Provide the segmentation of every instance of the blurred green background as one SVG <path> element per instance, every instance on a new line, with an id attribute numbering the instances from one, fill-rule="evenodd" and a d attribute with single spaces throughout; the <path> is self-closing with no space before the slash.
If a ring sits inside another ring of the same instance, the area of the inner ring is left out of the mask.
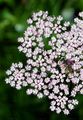
<path id="1" fill-rule="evenodd" d="M 18 46 L 17 39 L 18 37 L 23 35 L 23 33 L 27 26 L 26 20 L 29 18 L 34 11 L 42 10 L 46 11 L 47 10 L 48 11 L 50 15 L 63 15 L 66 21 L 67 20 L 72 21 L 75 16 L 81 11 L 83 10 L 83 0 L 0 0 L 0 120 L 83 120 L 83 96 L 78 96 L 79 104 L 80 105 L 76 106 L 75 110 L 71 111 L 70 115 L 66 116 L 62 114 L 58 115 L 54 112 L 51 112 L 49 109 L 49 101 L 45 98 L 39 100 L 37 97 L 33 96 L 27 96 L 24 89 L 20 91 L 15 90 L 17 89 L 12 88 L 8 85 L 6 85 L 4 80 L 5 78 L 5 71 L 11 66 L 12 62 L 17 62 L 21 61 L 24 62 L 25 60 L 25 55 L 19 52 L 17 48 Z"/>

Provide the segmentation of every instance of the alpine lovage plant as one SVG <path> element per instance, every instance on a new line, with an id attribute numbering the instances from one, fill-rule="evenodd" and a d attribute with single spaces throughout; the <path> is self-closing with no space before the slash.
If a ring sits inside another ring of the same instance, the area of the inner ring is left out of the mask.
<path id="1" fill-rule="evenodd" d="M 64 114 L 68 115 L 73 108 L 74 110 L 74 106 L 78 104 L 78 100 L 74 98 L 78 93 L 83 94 L 83 12 L 79 12 L 79 17 L 74 19 L 74 23 L 71 27 L 69 22 L 63 22 L 63 17 L 60 16 L 56 17 L 52 17 L 48 15 L 48 12 L 40 11 L 38 12 L 33 14 L 31 18 L 27 20 L 28 24 L 27 30 L 24 33 L 24 37 L 22 37 L 18 38 L 18 42 L 20 42 L 21 43 L 19 47 L 18 46 L 19 51 L 25 53 L 26 57 L 27 57 L 26 66 L 23 67 L 23 63 L 19 62 L 18 64 L 16 63 L 12 63 L 12 65 L 9 70 L 6 71 L 6 73 L 9 77 L 5 79 L 6 83 L 9 84 L 17 89 L 21 89 L 22 87 L 26 87 L 26 91 L 27 95 L 37 95 L 38 98 L 42 98 L 44 96 L 48 97 L 49 100 L 50 98 L 50 107 L 51 111 L 56 111 L 56 113 L 64 112 Z"/>

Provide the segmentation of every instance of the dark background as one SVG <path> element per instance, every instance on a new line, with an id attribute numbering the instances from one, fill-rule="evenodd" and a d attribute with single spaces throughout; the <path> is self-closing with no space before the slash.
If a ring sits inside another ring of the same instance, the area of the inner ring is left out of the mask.
<path id="1" fill-rule="evenodd" d="M 27 26 L 26 20 L 30 17 L 32 13 L 37 11 L 40 10 L 48 11 L 50 15 L 60 15 L 60 14 L 64 16 L 65 20 L 68 20 L 72 22 L 73 18 L 81 11 L 83 10 L 83 0 L 0 0 L 0 120 L 83 120 L 83 96 L 81 96 L 79 95 L 77 99 L 79 100 L 79 105 L 75 107 L 75 110 L 71 111 L 70 115 L 66 116 L 62 113 L 59 115 L 56 114 L 56 112 L 51 112 L 49 109 L 49 101 L 45 98 L 39 100 L 36 96 L 27 96 L 24 89 L 19 91 L 18 91 L 14 88 L 12 88 L 8 85 L 6 85 L 4 79 L 5 81 L 6 74 L 5 76 L 5 71 L 11 66 L 12 62 L 17 62 L 21 61 L 24 62 L 25 60 L 25 56 L 23 53 L 19 53 L 18 49 L 16 48 L 18 47 L 17 38 L 23 35 L 24 30 L 28 27 Z"/>

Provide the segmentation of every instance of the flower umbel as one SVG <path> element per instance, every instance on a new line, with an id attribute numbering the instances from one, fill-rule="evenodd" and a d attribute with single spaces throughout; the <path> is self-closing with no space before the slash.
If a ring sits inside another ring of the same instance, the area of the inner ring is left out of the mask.
<path id="1" fill-rule="evenodd" d="M 50 98 L 50 107 L 51 111 L 55 111 L 58 113 L 63 112 L 68 115 L 71 110 L 75 108 L 73 107 L 78 104 L 78 102 L 75 98 L 75 97 L 78 93 L 83 94 L 83 12 L 79 13 L 79 18 L 74 18 L 74 23 L 71 27 L 69 22 L 62 22 L 63 18 L 63 17 L 59 16 L 57 17 L 53 17 L 49 16 L 47 10 L 46 12 L 42 11 L 40 11 L 36 13 L 33 13 L 32 17 L 27 20 L 28 24 L 27 30 L 25 32 L 23 37 L 18 38 L 18 42 L 20 42 L 20 46 L 17 48 L 22 52 L 26 55 L 27 59 L 25 68 L 21 62 L 17 63 L 13 63 L 9 71 L 8 69 L 6 73 L 9 77 L 5 79 L 6 83 L 8 83 L 13 87 L 20 89 L 23 87 L 26 87 L 26 93 L 29 95 L 34 94 L 32 95 L 37 95 L 38 98 L 43 98 L 41 97 L 46 96 L 49 100 Z"/>

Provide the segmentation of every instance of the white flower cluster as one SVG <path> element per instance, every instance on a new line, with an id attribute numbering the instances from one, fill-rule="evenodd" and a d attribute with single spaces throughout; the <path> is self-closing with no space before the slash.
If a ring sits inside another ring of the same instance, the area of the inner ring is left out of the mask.
<path id="1" fill-rule="evenodd" d="M 23 69 L 23 65 L 20 61 L 19 64 L 15 63 L 16 64 L 13 63 L 10 69 L 6 73 L 9 77 L 5 80 L 7 84 L 8 82 L 12 87 L 16 87 L 18 89 L 22 89 L 20 88 L 25 87 L 27 88 L 26 93 L 29 95 L 33 94 L 38 96 L 36 97 L 41 98 L 44 96 L 46 96 L 50 99 L 51 103 L 50 107 L 51 111 L 55 111 L 58 113 L 63 112 L 68 115 L 70 111 L 70 110 L 74 109 L 74 106 L 78 104 L 78 102 L 75 98 L 75 97 L 78 93 L 83 94 L 83 12 L 79 13 L 79 18 L 75 18 L 74 21 L 75 21 L 73 25 L 71 27 L 69 22 L 63 22 L 63 17 L 60 16 L 56 17 L 52 17 L 48 15 L 48 12 L 39 11 L 39 12 L 33 14 L 31 18 L 27 20 L 28 24 L 27 30 L 25 31 L 24 36 L 25 37 L 18 38 L 18 42 L 22 43 L 21 44 L 18 48 L 20 52 L 21 51 L 26 54 L 27 60 L 26 65 Z"/>

